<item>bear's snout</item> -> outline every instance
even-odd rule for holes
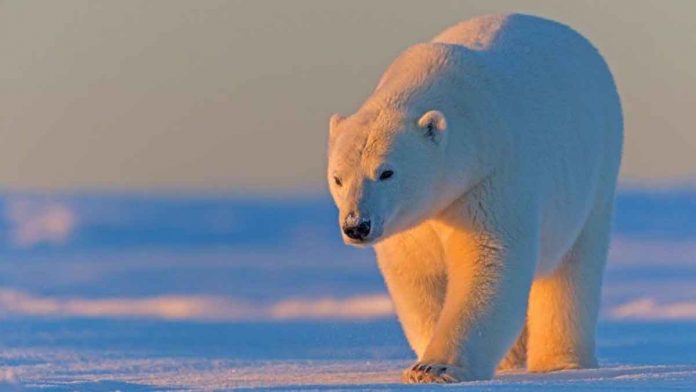
[[[345,235],[351,239],[357,241],[364,241],[369,235],[371,231],[371,222],[369,219],[363,218],[358,217],[355,213],[349,213],[346,218],[344,223],[342,229]]]

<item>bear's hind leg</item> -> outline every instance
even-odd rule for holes
[[[505,371],[525,368],[527,351],[527,329],[526,323],[517,339],[504,358],[498,365],[497,371]]]
[[[543,372],[566,369],[592,368],[597,366],[595,355],[595,331],[600,302],[601,285],[608,247],[611,213],[611,201],[595,208],[590,215],[580,235],[557,269],[550,275],[537,278],[532,285],[528,313],[528,341],[527,362],[528,370],[534,372]]]

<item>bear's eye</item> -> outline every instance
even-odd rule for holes
[[[386,170],[382,172],[379,177],[379,180],[382,181],[386,180],[392,177],[394,173],[392,170]]]
[[[336,176],[335,177],[334,175],[333,180],[336,186],[340,187],[342,186],[342,182],[340,178]]]

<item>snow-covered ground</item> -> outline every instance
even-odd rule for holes
[[[370,390],[419,389],[398,384],[400,370],[414,360],[395,318],[371,252],[344,247],[340,242],[332,206],[327,199],[260,199],[175,197],[124,195],[78,195],[46,196],[10,194],[0,200],[0,390],[204,390],[237,389]],[[470,390],[696,390],[696,193],[687,191],[659,192],[624,191],[617,203],[615,232],[606,279],[598,345],[601,369],[534,375],[522,373],[500,374],[495,380],[445,387]]]

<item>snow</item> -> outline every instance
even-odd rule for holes
[[[678,301],[670,303],[659,303],[655,300],[651,298],[642,298],[616,307],[611,312],[612,317],[621,319],[629,318],[634,319],[653,319],[662,320],[666,319],[689,320],[696,320],[696,301]]]
[[[393,315],[393,307],[389,298],[386,294],[363,295],[339,299],[330,297],[314,299],[287,299],[265,306],[233,300],[222,296],[182,295],[161,296],[138,298],[54,298],[47,296],[37,296],[9,289],[0,289],[0,314],[11,315],[32,315],[69,317],[150,318],[172,320],[196,320],[219,321],[317,319],[365,319],[385,317]]]
[[[31,247],[41,243],[48,243],[61,244],[68,240],[76,224],[73,211],[60,203],[51,202],[45,203],[29,200],[9,201],[5,209],[7,219],[12,225],[9,232],[12,244],[18,247]]]
[[[12,379],[28,388],[52,388],[68,390],[151,390],[181,388],[185,389],[214,390],[244,387],[317,390],[343,389],[358,390],[399,389],[399,373],[410,361],[408,348],[401,337],[398,323],[392,319],[367,321],[210,323],[127,320],[73,320],[6,320],[1,329],[4,343],[0,361],[11,369]],[[627,324],[601,324],[599,337],[600,369],[561,372],[550,374],[505,373],[491,381],[466,384],[466,390],[511,390],[543,388],[570,390],[612,390],[624,388],[643,388],[647,390],[684,389],[696,381],[696,355],[693,351],[696,339],[693,327],[675,323],[652,324],[631,323]]]
[[[399,372],[413,360],[397,321],[370,251],[343,247],[338,236],[333,208],[326,198],[288,200],[117,195],[39,195],[11,194],[0,199],[0,288],[0,390],[216,390],[254,388],[284,390],[429,390],[399,384]],[[504,373],[489,381],[446,386],[447,390],[541,390],[599,391],[628,389],[651,390],[692,390],[696,389],[696,220],[696,193],[624,191],[618,199],[615,229],[603,297],[604,304],[598,331],[599,369],[560,372],[550,374]]]

